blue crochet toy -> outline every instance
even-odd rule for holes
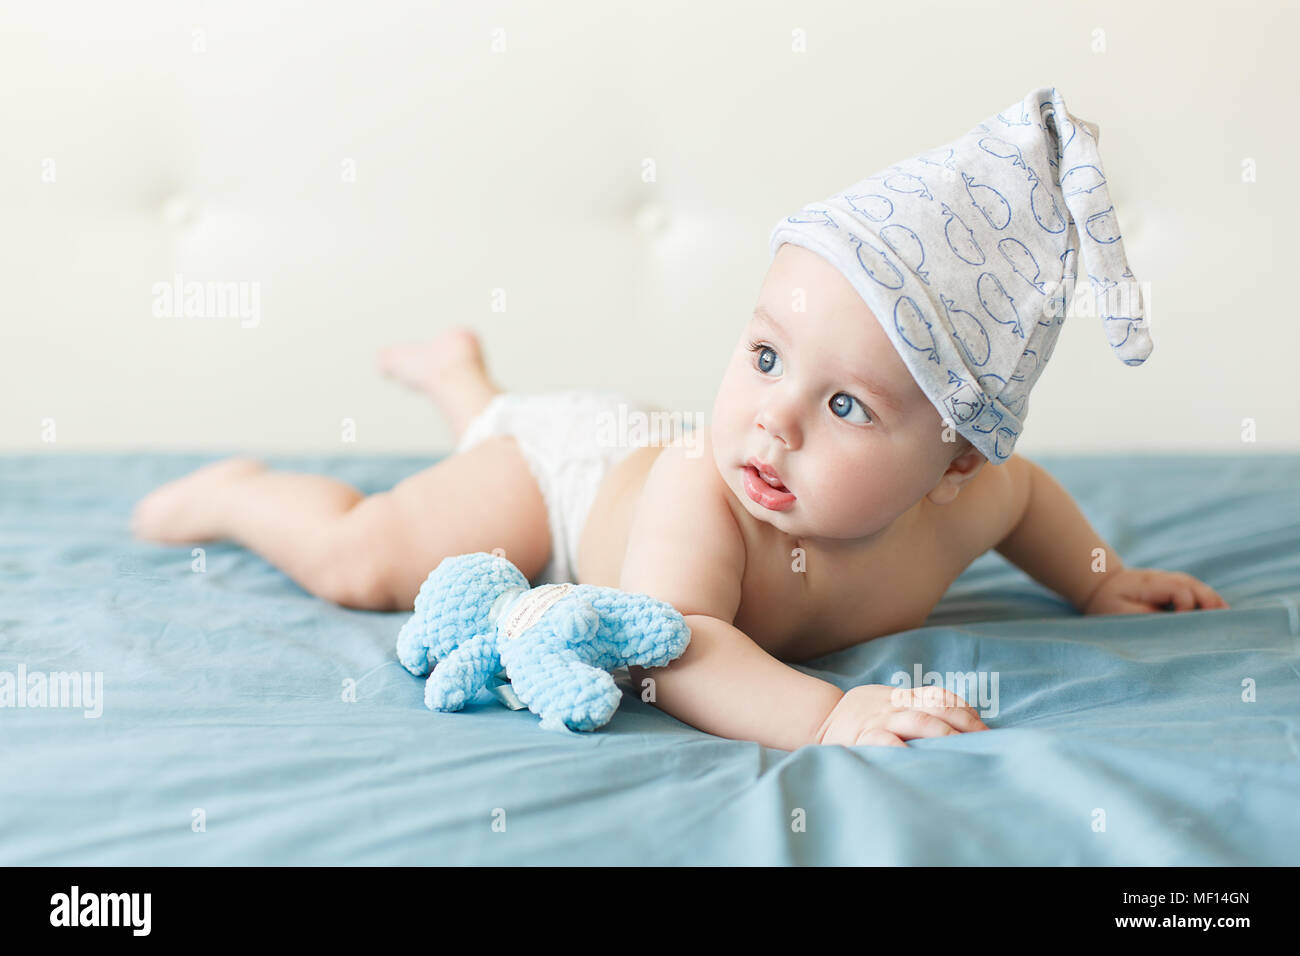
[[[623,696],[610,671],[624,665],[662,667],[683,654],[690,639],[690,629],[673,606],[645,595],[594,585],[552,584],[530,589],[528,579],[506,558],[479,552],[445,558],[423,583],[414,604],[414,613],[397,636],[397,656],[404,667],[419,677],[434,671],[425,684],[425,704],[433,710],[454,711],[463,708],[503,668],[519,700],[542,719],[541,727],[591,731],[610,721]]]

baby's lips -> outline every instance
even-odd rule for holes
[[[755,458],[751,458],[746,464],[754,469],[761,479],[770,486],[778,490],[789,491],[789,487],[784,482],[780,475],[772,468],[760,462]]]

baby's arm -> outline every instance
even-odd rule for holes
[[[1014,454],[1005,465],[1012,490],[1013,512],[1020,517],[1012,522],[1013,529],[996,547],[997,551],[1036,580],[1064,597],[1080,611],[1084,608],[1093,591],[1107,574],[1124,568],[1122,560],[1091,526],[1069,494],[1047,472],[1031,461]]]
[[[682,448],[670,447],[661,453],[649,473],[633,518],[619,585],[624,590],[648,594],[676,606],[691,629],[691,640],[684,654],[665,668],[629,668],[638,691],[646,677],[652,678],[655,705],[696,728],[723,737],[753,741],[788,751],[815,741],[821,727],[844,694],[834,685],[797,671],[768,654],[732,624],[739,606],[746,558],[743,538],[724,496],[729,493],[709,455],[690,459]]]
[[[1120,557],[1092,527],[1068,492],[1043,468],[1015,454],[1005,465],[1010,481],[1013,530],[996,546],[996,550],[1039,582],[1065,597],[1075,608],[1086,614],[1136,613],[1155,611],[1170,603],[1180,611],[1196,608],[1227,608],[1227,604],[1213,589],[1186,573],[1126,567]]]
[[[970,706],[949,691],[936,700],[920,696],[925,687],[909,692],[882,685],[865,685],[845,691],[778,661],[732,624],[739,608],[746,557],[744,541],[725,497],[730,494],[710,458],[690,459],[678,448],[663,451],[648,476],[632,522],[620,580],[621,589],[652,595],[677,607],[693,632],[684,655],[663,668],[628,668],[638,689],[646,677],[652,678],[655,705],[696,728],[722,737],[752,741],[781,750],[794,750],[807,743],[904,745],[901,738],[939,736],[986,728]]]
[[[691,641],[682,657],[666,667],[649,669],[629,668],[638,692],[645,688],[644,678],[653,678],[654,704],[689,725],[724,738],[754,741],[768,747],[792,751],[804,745],[818,743],[824,723],[845,695],[837,687],[787,666],[768,654],[732,624],[711,615],[691,614],[683,616],[691,631]]]

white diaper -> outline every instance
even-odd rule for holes
[[[536,585],[576,581],[577,549],[585,522],[601,482],[608,472],[636,449],[649,443],[632,434],[623,434],[617,423],[626,422],[629,412],[648,413],[655,407],[635,401],[618,392],[592,389],[573,389],[546,393],[505,392],[497,395],[470,423],[455,450],[458,454],[491,437],[508,434],[515,438],[546,503],[552,546],[549,564],[529,583]]]

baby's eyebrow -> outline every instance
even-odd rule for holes
[[[786,331],[783,325],[780,323],[760,305],[753,312],[754,317],[773,327],[776,331],[780,332],[784,335]]]
[[[904,411],[900,400],[890,391],[878,383],[867,380],[848,372],[849,377],[879,399],[895,412],[901,415]],[[754,310],[754,317],[769,325],[784,336],[788,338],[785,327],[760,305]]]
[[[854,374],[849,376],[878,398],[895,412],[901,415],[903,411],[901,403],[894,394],[879,385],[860,378]]]

